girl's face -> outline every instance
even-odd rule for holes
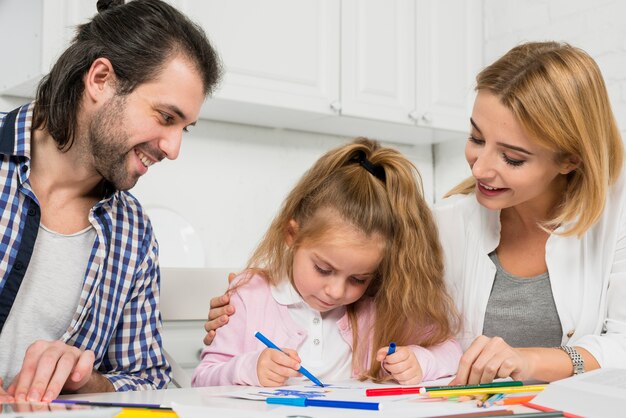
[[[382,237],[377,233],[369,237],[346,222],[338,222],[339,227],[333,228],[317,243],[308,244],[305,242],[295,250],[293,264],[293,280],[294,286],[305,302],[312,308],[322,313],[344,305],[348,305],[355,302],[361,298],[374,278],[383,255],[384,242]],[[296,221],[291,221],[291,225],[296,234],[298,229]]]
[[[562,192],[565,182],[564,175],[575,167],[570,161],[557,164],[555,152],[538,144],[527,135],[510,110],[500,103],[499,98],[493,94],[485,91],[478,92],[472,114],[470,137],[466,145],[465,154],[473,175],[476,180],[476,197],[480,204],[490,209],[497,210],[523,205],[529,205],[541,210],[549,210]]]

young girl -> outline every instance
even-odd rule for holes
[[[451,338],[456,329],[457,316],[451,299],[445,291],[441,250],[433,217],[421,195],[415,167],[397,151],[381,147],[374,141],[361,138],[323,155],[293,189],[249,262],[248,267],[231,285],[231,301],[237,312],[203,351],[201,364],[194,370],[193,386],[232,385],[280,386],[296,376],[301,363],[322,382],[344,380],[354,377],[383,381],[393,379],[402,384],[411,384],[455,374],[461,353],[460,345]],[[258,330],[285,351],[270,349],[254,337]],[[399,346],[394,354],[387,355],[387,347],[392,340]]]

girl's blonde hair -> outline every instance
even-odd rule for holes
[[[458,319],[454,305],[444,287],[442,252],[434,219],[421,191],[422,187],[418,172],[412,163],[398,151],[380,146],[377,142],[363,138],[358,138],[353,142],[330,151],[324,155],[307,171],[287,197],[281,209],[249,261],[248,266],[252,271],[260,272],[273,284],[292,276],[293,254],[303,243],[320,242],[333,225],[325,224],[320,213],[331,212],[369,236],[380,233],[385,242],[382,260],[366,294],[374,297],[376,318],[373,330],[372,359],[377,349],[394,340],[398,345],[416,344],[428,346],[448,340],[456,331]],[[361,370],[367,370],[368,353],[359,351],[357,342],[370,335],[358,336],[354,306],[347,306],[352,327],[354,348],[353,362]],[[378,380],[382,377],[380,363],[374,361],[363,377]],[[293,245],[286,245],[290,220],[295,220],[299,226]]]
[[[559,162],[569,158],[580,163],[578,167],[567,175],[567,185],[561,202],[554,212],[553,218],[544,223],[543,227],[550,231],[567,222],[575,222],[562,235],[582,235],[595,223],[602,214],[609,186],[617,180],[622,168],[624,150],[622,140],[612,112],[603,78],[595,61],[584,51],[564,43],[552,42],[532,42],[517,46],[478,74],[476,90],[489,92],[499,97],[502,104],[510,110],[530,137],[542,145],[556,152]],[[447,193],[446,197],[457,193],[468,194],[475,190],[475,179],[469,178]]]

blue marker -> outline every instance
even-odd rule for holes
[[[266,403],[273,404],[295,406],[300,406],[304,407],[309,406],[327,407],[336,408],[358,409],[373,410],[381,410],[383,404],[371,402],[358,402],[350,401],[328,400],[304,398],[273,397],[270,397],[266,399]]]
[[[392,342],[390,342],[388,350],[387,355],[388,356],[395,353],[396,349],[396,343]]]
[[[321,387],[324,387],[324,384],[319,380],[316,377],[303,367],[301,366],[298,371],[312,381],[312,382]],[[255,337],[265,344],[269,348],[275,349],[284,352],[272,342],[259,332],[255,333]]]

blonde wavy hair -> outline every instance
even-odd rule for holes
[[[569,158],[580,162],[578,167],[567,175],[567,184],[561,201],[555,209],[553,218],[540,225],[550,231],[567,222],[573,222],[572,226],[562,233],[563,236],[582,235],[596,222],[603,212],[608,189],[619,177],[623,165],[624,149],[621,137],[615,121],[602,75],[595,61],[584,51],[564,43],[552,42],[530,42],[515,47],[477,75],[476,91],[487,91],[499,97],[501,103],[511,111],[528,135],[538,143],[554,151],[559,161]],[[474,192],[476,180],[470,177],[447,193],[445,197]]]
[[[458,326],[458,315],[453,302],[445,288],[443,274],[443,258],[435,222],[430,210],[422,195],[422,184],[415,166],[398,151],[380,146],[377,142],[363,138],[358,138],[352,142],[330,151],[321,157],[303,176],[287,197],[268,230],[248,262],[248,272],[261,273],[271,284],[292,277],[293,256],[296,249],[305,243],[320,242],[333,225],[324,223],[325,218],[320,211],[332,212],[368,236],[379,233],[385,241],[382,261],[365,295],[373,297],[376,311],[371,354],[361,349],[358,343],[365,336],[358,336],[355,305],[347,306],[353,335],[353,364],[363,371],[361,378],[382,381],[381,363],[373,361],[367,368],[368,354],[373,360],[376,350],[394,341],[399,345],[417,344],[427,346],[443,342],[453,336]],[[292,246],[286,244],[290,220],[295,220],[299,226]],[[360,165],[364,157],[370,161],[376,176]]]

